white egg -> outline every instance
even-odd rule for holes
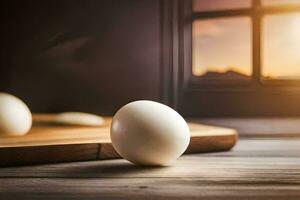
[[[32,117],[31,113],[29,109],[23,101],[16,97],[12,95],[5,93],[0,93],[0,135],[3,134],[14,136],[19,136],[24,135],[30,130],[32,123]]]
[[[152,101],[144,100],[140,100],[127,104],[117,111],[113,118],[111,126],[111,137],[112,143],[115,149],[122,157],[135,164],[140,165],[168,165],[182,155],[188,146],[190,139],[189,127],[181,115],[171,108],[163,104]]]
[[[76,112],[65,112],[56,115],[54,120],[52,122],[64,125],[86,126],[101,126],[105,124],[105,122],[104,118],[101,117],[93,114],[88,113]]]

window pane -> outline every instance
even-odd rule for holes
[[[268,79],[300,79],[300,14],[298,13],[296,14],[273,15],[265,16],[263,23],[264,27],[263,39],[264,37],[263,48],[263,64],[262,68],[263,76]]]
[[[252,73],[251,54],[252,56],[251,33],[251,19],[248,17],[233,17],[228,18],[215,19],[203,20],[198,20],[193,22],[193,62],[192,71],[195,76],[200,76],[205,79],[245,79],[249,80]]]
[[[221,10],[232,9],[245,8],[249,8],[251,5],[251,0],[194,0],[193,3],[193,11],[208,11]]]
[[[300,0],[262,0],[262,5],[271,6],[287,5],[300,4]]]

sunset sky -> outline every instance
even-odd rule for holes
[[[247,75],[252,75],[252,54],[251,17],[230,17],[228,18],[219,18],[204,20],[198,20],[193,22],[193,73],[196,75],[202,75],[207,71],[211,71],[224,72],[228,70],[234,70]],[[262,36],[263,40],[262,45],[262,68],[263,76],[270,76],[274,78],[300,78],[300,13],[294,13],[290,14],[285,14],[264,16],[262,25],[263,31]],[[205,9],[205,1],[206,6],[216,1],[201,0],[201,6],[196,9]],[[269,0],[263,3],[278,3],[286,2],[289,0]],[[219,4],[213,4],[213,6],[208,6],[210,10]],[[231,3],[234,0],[226,0]],[[297,0],[295,0],[291,2],[299,1]]]

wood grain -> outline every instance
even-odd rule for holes
[[[106,118],[106,124],[101,127],[64,126],[48,123],[51,122],[54,115],[34,115],[34,125],[31,131],[26,135],[22,137],[2,137],[0,141],[0,160],[4,160],[0,164],[0,166],[50,163],[76,161],[120,158],[120,157],[111,144],[109,127],[111,122],[111,118]],[[219,151],[225,151],[231,149],[235,144],[237,140],[237,132],[233,129],[189,123],[191,138],[191,140],[186,153],[214,152]]]
[[[109,179],[73,179],[59,178],[57,179],[31,178],[24,181],[19,181],[19,179],[5,179],[0,182],[0,194],[2,191],[2,198],[6,200],[25,199],[87,199],[91,200],[106,199],[130,199],[128,200],[142,199],[206,199],[210,200],[215,199],[229,200],[236,199],[251,199],[288,200],[292,199],[297,200],[300,195],[299,185],[267,184],[241,184],[207,183],[203,182],[200,178],[184,178],[180,179],[164,178],[152,178],[147,179],[131,178],[130,180],[122,178],[118,178],[113,180]]]
[[[29,166],[1,168],[0,173],[0,177],[25,177],[29,178],[48,177],[59,177],[98,178],[135,178],[160,177],[177,178],[184,177],[197,178],[195,177],[211,180],[221,180],[232,183],[238,180],[251,183],[254,180],[261,183],[273,182],[282,183],[289,182],[300,183],[300,140],[250,140],[241,140],[232,151],[215,153],[208,153],[185,155],[178,159],[172,166],[159,168],[147,167],[137,167],[122,159],[99,161],[66,163],[37,166]]]
[[[298,200],[300,196],[300,139],[241,139],[231,151],[226,152],[185,155],[178,159],[171,167],[137,167],[122,159],[86,162],[69,163],[34,166],[10,167],[0,169],[0,199],[108,199],[210,199],[257,199],[284,200],[288,199]]]

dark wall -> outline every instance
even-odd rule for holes
[[[84,111],[102,114],[112,114],[120,106],[130,101],[138,99],[145,99],[160,100],[161,92],[160,82],[161,78],[160,72],[161,68],[160,63],[161,42],[160,1],[156,0],[49,0],[38,1],[28,0],[24,1],[16,0],[1,0],[1,44],[0,89],[14,94],[24,99],[34,112]]]

